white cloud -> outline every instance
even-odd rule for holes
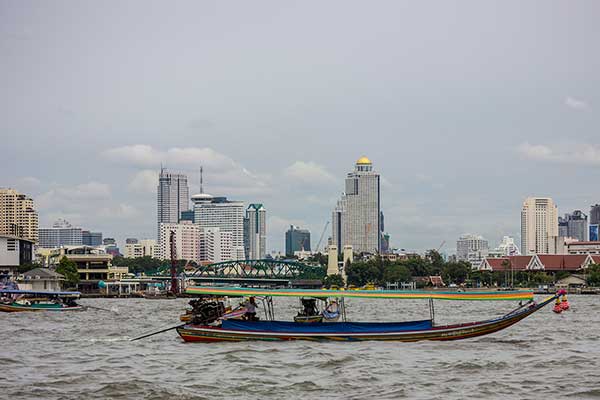
[[[41,181],[35,177],[27,176],[28,177],[23,177],[19,179],[18,183],[21,185],[30,189],[32,188],[36,188],[41,185]]]
[[[284,169],[284,176],[309,184],[326,184],[335,182],[335,177],[331,174],[322,166],[311,161],[309,162],[298,161]]]
[[[585,101],[568,96],[568,97],[565,98],[564,104],[568,107],[575,109],[583,110],[584,109],[588,109],[589,107],[587,103]]]
[[[270,176],[253,173],[229,157],[211,148],[188,147],[182,148],[171,148],[165,151],[155,149],[151,146],[139,144],[130,146],[124,146],[110,149],[101,153],[105,158],[113,162],[134,167],[143,168],[135,174],[129,184],[130,189],[137,192],[150,193],[155,192],[158,183],[157,172],[161,163],[172,170],[185,172],[188,176],[188,181],[192,187],[198,179],[199,172],[197,172],[200,166],[204,166],[204,175],[205,191],[215,195],[237,196],[264,193],[270,190]],[[151,170],[152,166],[156,170]]]
[[[110,149],[103,152],[102,155],[109,160],[118,163],[131,166],[144,168],[151,167],[158,168],[161,163],[170,168],[199,168],[201,165],[209,168],[221,170],[240,168],[233,159],[210,148],[187,147],[185,148],[171,148],[165,151],[156,149],[151,146],[142,144],[124,146]]]
[[[131,165],[143,167],[157,166],[160,165],[161,161],[166,161],[160,152],[147,145],[138,144],[137,145],[117,147],[103,152],[103,156],[109,160],[115,162],[127,165]]]
[[[553,148],[549,146],[540,144],[534,145],[527,143],[523,143],[516,148],[520,154],[526,158],[535,160],[553,162],[588,165],[600,165],[600,146],[592,145],[581,145],[570,147]]]
[[[36,207],[42,210],[49,209],[54,209],[64,207],[78,207],[87,203],[92,203],[105,201],[111,198],[111,190],[108,184],[93,181],[69,187],[67,186],[58,186],[42,194],[35,199]]]
[[[134,218],[139,216],[140,214],[138,209],[130,205],[121,203],[117,205],[109,207],[104,207],[99,211],[99,215],[104,218],[121,220]]]

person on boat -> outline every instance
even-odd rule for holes
[[[257,321],[259,317],[256,317],[256,309],[257,305],[255,301],[255,299],[252,295],[249,299],[245,304],[246,311],[244,315],[244,319],[251,321]]]

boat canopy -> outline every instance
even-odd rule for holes
[[[192,286],[186,289],[186,294],[199,295],[210,295],[240,297],[247,296],[301,297],[332,298],[373,298],[404,299],[425,299],[448,300],[491,300],[495,301],[502,300],[518,301],[523,300],[529,300],[533,299],[533,292],[529,291],[491,291],[455,292],[433,291],[365,290],[340,290],[296,289],[262,289],[256,288],[222,287]]]
[[[72,291],[43,291],[23,290],[1,289],[0,294],[11,294],[34,295],[50,296],[71,297],[78,297],[82,294],[80,292]]]

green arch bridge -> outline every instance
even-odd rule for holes
[[[322,266],[305,264],[297,261],[285,260],[261,259],[257,260],[238,260],[216,263],[200,266],[192,273],[185,274],[190,278],[218,278],[257,279],[322,279],[325,275],[325,270]]]

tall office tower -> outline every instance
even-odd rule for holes
[[[600,226],[600,204],[595,205],[591,206],[589,224],[589,232],[588,239],[591,241],[596,241],[600,240],[599,230]]]
[[[600,224],[600,205],[596,203],[596,205],[591,206],[590,215],[590,221],[589,219],[590,224]]]
[[[190,210],[189,203],[189,190],[187,182],[187,176],[182,174],[170,173],[164,169],[160,169],[159,182],[157,189],[157,221],[160,232],[160,223],[179,223],[182,212]]]
[[[373,170],[372,162],[366,157],[361,157],[356,163],[354,171],[347,174],[345,182],[345,192],[333,213],[332,239],[338,250],[342,250],[344,245],[351,245],[356,253],[377,253],[381,251],[381,230],[380,183],[380,175]],[[338,246],[340,242],[342,247]]]
[[[246,210],[246,216],[244,221],[245,253],[247,259],[263,259],[266,255],[266,210],[262,204],[250,204]]]
[[[565,214],[564,218],[560,217],[558,219],[558,237],[568,237],[576,239],[579,241],[587,241],[588,235],[588,217],[581,210],[576,210],[569,214],[570,213]]]
[[[160,223],[159,250],[160,259],[167,260],[171,258],[171,254],[170,237],[172,231],[175,235],[175,258],[178,260],[185,260],[199,262],[199,254],[200,232],[201,230],[199,226],[188,221],[183,221],[180,223]]]
[[[290,228],[286,231],[285,236],[285,252],[286,256],[292,256],[295,252],[300,251],[311,251],[310,238],[310,232],[305,229],[301,229],[298,227],[290,224]]]
[[[470,262],[473,266],[479,263],[489,254],[489,246],[488,241],[481,236],[469,234],[466,234],[459,237],[457,241],[456,252],[457,260]]]
[[[214,197],[205,193],[201,193],[192,196],[193,207],[194,211],[194,223],[199,225],[202,228],[219,228],[223,232],[229,232],[232,234],[233,249],[233,259],[245,259],[244,240],[244,203],[241,201],[231,201],[224,197]]]
[[[199,253],[199,263],[215,263],[229,261],[233,260],[233,237],[231,232],[224,232],[219,229],[221,228],[203,228],[200,230]]]
[[[63,219],[60,219],[55,222],[51,228],[39,228],[39,247],[44,248],[55,248],[63,246],[83,245],[83,240],[82,229],[77,227],[73,227],[69,222]]]
[[[86,230],[82,230],[82,243],[83,245],[92,246],[101,246],[102,244],[103,236],[102,232],[91,232]]]
[[[521,250],[524,255],[541,254],[555,254],[558,240],[558,215],[556,206],[551,198],[545,198],[529,197],[524,201],[521,213]]]
[[[20,193],[13,189],[0,188],[0,234],[14,236],[32,241],[38,243],[38,215],[34,208],[33,200],[25,195]]]

